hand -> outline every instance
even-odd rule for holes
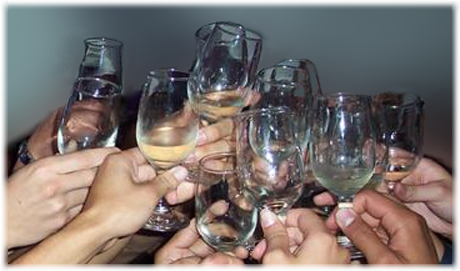
[[[288,212],[284,226],[275,214],[268,210],[261,211],[261,223],[265,237],[263,241],[259,243],[251,254],[253,258],[258,259],[262,258],[262,264],[342,264],[349,263],[350,259],[349,252],[344,248],[340,247],[335,238],[328,230],[321,218],[312,211],[307,209],[292,209]]]
[[[438,260],[435,248],[432,239],[430,235],[430,231],[423,218],[402,205],[372,190],[363,190],[356,195],[353,202],[354,209],[339,209],[334,216],[330,216],[327,222],[330,226],[337,224],[348,238],[353,242],[355,246],[365,254],[367,261],[371,264],[437,264]]]
[[[8,179],[7,190],[7,204],[8,248],[29,245],[40,241],[61,228],[79,213],[95,176],[97,166],[99,166],[107,155],[119,151],[115,148],[88,149],[77,153],[59,156],[52,156],[38,160],[18,170]]]
[[[202,240],[196,230],[195,223],[195,219],[192,219],[188,227],[185,228],[176,233],[161,249],[159,249],[155,255],[155,263],[158,264],[243,264],[242,259],[247,258],[247,252],[241,247],[237,252],[238,257],[234,257],[221,253],[217,252]]]
[[[137,147],[114,155],[108,156],[98,171],[93,185],[84,206],[82,213],[94,220],[97,223],[101,223],[107,227],[106,235],[112,238],[125,236],[134,233],[140,229],[148,219],[158,202],[160,198],[169,193],[176,196],[177,201],[184,201],[184,198],[178,198],[174,191],[181,183],[187,175],[187,170],[183,167],[177,166],[167,171],[161,175],[157,176],[153,168],[148,163]]]
[[[441,166],[436,163],[431,159],[423,158],[411,174],[395,185],[394,192],[395,197],[404,202],[407,207],[421,215],[426,219],[428,226],[434,231],[452,237],[453,231],[452,219],[453,217],[453,180],[451,175]]]
[[[187,158],[186,163],[189,164],[195,164],[204,156],[219,152],[229,152],[235,150],[235,145],[233,136],[234,126],[234,121],[230,118],[225,118],[211,125],[200,128],[198,135],[198,141],[195,150],[194,154]]]
[[[63,107],[61,107],[56,110],[41,123],[33,133],[28,140],[28,150],[36,160],[45,157],[51,156],[55,154],[57,150],[56,148],[57,144],[56,140],[57,136],[58,123],[60,115],[62,114]],[[15,171],[24,166],[20,161],[17,161],[13,171]]]

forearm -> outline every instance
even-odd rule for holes
[[[121,238],[111,239],[114,241],[111,241],[93,257],[88,261],[88,264],[103,264],[108,263],[114,259],[123,249],[129,242],[132,239],[133,235],[132,235],[125,237]]]
[[[70,223],[60,231],[46,239],[34,248],[22,256],[15,260],[12,264],[72,264],[85,263],[101,249],[111,237],[107,234],[107,230],[104,226],[104,224],[98,223],[88,215],[84,213],[78,216]]]

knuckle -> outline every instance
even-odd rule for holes
[[[51,201],[50,206],[51,204],[50,208],[53,213],[58,213],[60,216],[63,212],[64,213],[66,207],[66,202],[64,198],[65,197],[56,197],[55,199]]]
[[[43,188],[44,190],[44,197],[48,199],[50,199],[55,197],[58,195],[60,190],[60,186],[59,182],[55,181],[50,181],[52,182],[47,183],[45,187]]]

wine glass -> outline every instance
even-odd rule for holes
[[[137,143],[142,153],[159,174],[181,163],[187,156],[193,152],[196,144],[198,128],[198,119],[188,102],[186,89],[187,87],[188,73],[172,69],[158,69],[150,72],[143,87],[138,113],[136,129],[136,137]],[[169,207],[165,200],[161,199],[143,229],[164,232],[175,231],[187,225],[189,221],[185,215]]]
[[[315,97],[313,107],[311,135],[309,146],[311,167],[316,178],[322,185],[336,196],[339,209],[346,208],[353,208],[352,200],[355,194],[369,181],[373,174],[376,161],[375,146],[376,137],[371,112],[370,96],[341,93],[327,94]],[[348,238],[343,235],[338,235],[339,244],[349,249],[353,260],[362,257],[362,253],[356,249]]]
[[[282,219],[284,219],[288,210],[294,205],[302,193],[304,176],[303,165],[300,147],[296,135],[294,113],[285,107],[275,107],[267,109],[257,109],[244,112],[235,117],[237,138],[236,151],[237,155],[238,173],[245,188],[253,194],[260,209],[266,208],[272,211]]]
[[[252,236],[257,223],[257,210],[254,199],[251,194],[247,193],[240,184],[236,171],[236,157],[234,152],[221,152],[204,156],[199,163],[199,177],[195,187],[195,209],[196,227],[198,232],[205,242],[217,250],[233,255],[238,246],[245,247]]]
[[[85,52],[79,68],[78,77],[94,77],[101,78],[114,83],[120,88],[121,92],[123,88],[122,58],[123,44],[121,41],[115,39],[104,37],[91,37],[84,40],[85,48]]]
[[[383,113],[386,124],[382,135],[385,139],[388,147],[385,171],[383,177],[387,184],[388,192],[393,193],[395,182],[401,181],[405,177],[410,174],[422,158],[423,136],[423,109],[424,103],[418,95],[411,93],[399,93],[387,92],[373,96],[373,102],[378,104]]]
[[[204,125],[212,124],[223,118],[231,117],[240,112],[246,105],[250,96],[250,88],[253,83],[258,62],[260,57],[262,41],[259,35],[248,30],[238,24],[231,22],[216,22],[201,51],[197,45],[196,63],[190,76],[188,88],[188,95],[194,109],[199,115]]]
[[[119,124],[119,112],[121,101],[121,95],[119,87],[113,83],[100,78],[86,77],[82,77],[75,80],[70,97],[63,111],[59,124],[57,135],[57,146],[60,154],[68,153],[89,148],[93,148],[115,146]]]
[[[275,66],[263,69],[258,72],[254,88],[256,92],[260,95],[258,102],[252,105],[251,108],[267,108],[279,106],[287,106],[295,112],[298,137],[301,145],[302,155],[305,165],[305,172],[304,191],[302,196],[297,204],[304,207],[314,207],[312,199],[313,195],[325,189],[317,185],[308,163],[307,147],[310,124],[308,120],[308,115],[311,107],[313,96],[310,79],[309,71],[297,61],[291,60],[286,60],[275,65]],[[325,207],[319,207],[314,209],[321,212],[329,210],[318,210]]]

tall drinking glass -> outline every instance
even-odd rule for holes
[[[194,110],[199,113],[201,119],[205,125],[214,123],[223,118],[231,117],[240,112],[247,103],[250,96],[250,88],[254,80],[255,74],[260,56],[262,41],[259,35],[252,36],[244,27],[238,24],[230,22],[216,22],[206,41],[202,50],[197,50],[197,60],[190,77],[188,89],[188,94]]]
[[[159,174],[181,163],[187,156],[193,152],[196,144],[198,128],[198,118],[189,104],[187,96],[187,87],[188,73],[172,69],[158,69],[150,72],[142,90],[142,94],[139,107],[136,130],[136,138],[138,146],[143,154]],[[161,199],[150,218],[145,225],[144,229],[163,232],[175,231],[187,225],[189,221],[186,216],[169,207],[165,200]]]
[[[237,143],[236,147],[238,168],[238,173],[244,185],[255,197],[258,207],[269,209],[283,219],[291,206],[293,206],[302,193],[304,177],[303,164],[300,148],[296,137],[295,122],[295,117],[292,111],[284,107],[274,107],[276,108],[253,110],[244,112],[236,116]]]
[[[352,200],[355,194],[369,181],[373,174],[376,161],[375,147],[376,137],[371,112],[370,96],[341,93],[336,94],[327,94],[323,96],[316,96],[313,107],[313,115],[310,146],[310,160],[312,169],[315,176],[322,185],[336,196],[339,208],[353,208]],[[362,253],[356,249],[348,238],[343,235],[338,235],[338,242],[343,246],[351,250],[352,258],[362,258]]]
[[[424,111],[423,113],[424,102],[418,95],[410,93],[397,93],[387,92],[373,96],[373,102],[379,104],[383,112],[386,123],[386,128],[383,132],[383,137],[385,138],[388,149],[388,156],[386,168],[383,176],[386,182],[389,193],[393,192],[395,182],[400,181],[412,172],[423,156],[422,150],[423,146],[423,129]]]
[[[74,83],[71,95],[65,107],[59,123],[57,138],[57,145],[59,153],[64,154],[84,149],[91,148],[115,146],[119,124],[119,112],[121,99],[121,95],[119,87],[113,83],[99,78],[89,78],[84,77],[76,79]]]
[[[199,161],[199,177],[196,184],[195,209],[196,224],[197,230],[205,242],[217,250],[233,255],[238,246],[245,247],[253,234],[257,221],[257,209],[253,197],[243,189],[239,182],[236,172],[236,160],[235,153],[228,152],[226,153],[217,153],[205,156]]]
[[[94,77],[101,78],[114,83],[120,88],[121,92],[123,88],[122,54],[123,50],[123,43],[120,41],[115,39],[104,37],[92,37],[84,40],[85,48],[85,52],[79,68],[78,77]]]

